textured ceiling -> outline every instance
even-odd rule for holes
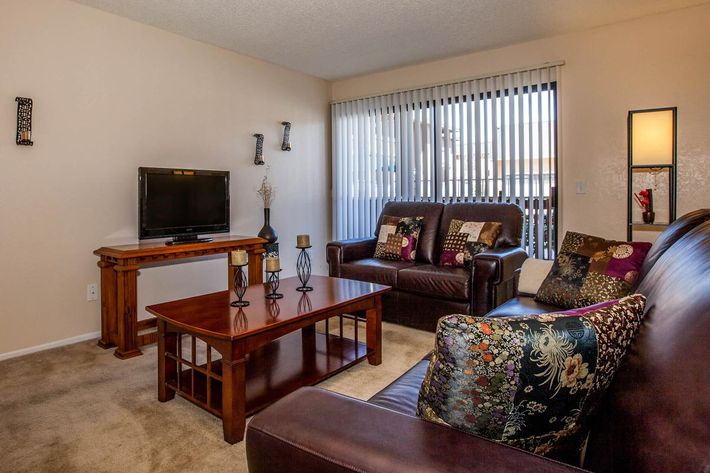
[[[82,3],[192,38],[313,75],[331,80],[474,51],[482,50],[602,25],[707,2],[697,0],[349,0],[74,0]]]

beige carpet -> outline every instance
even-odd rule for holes
[[[219,471],[247,472],[244,442],[231,446],[223,441],[220,420],[179,397],[167,403],[157,402],[156,346],[146,347],[144,356],[125,361],[116,359],[110,350],[103,351],[90,341],[0,362],[0,472],[56,472],[91,471],[132,473],[160,471],[214,472]],[[364,362],[318,385],[325,388],[365,400],[392,381],[433,348],[433,334],[385,323],[383,327],[383,363],[375,368]]]

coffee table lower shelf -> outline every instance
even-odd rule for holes
[[[366,344],[336,335],[315,332],[315,351],[304,349],[300,330],[286,335],[248,354],[246,365],[246,415],[252,415],[300,387],[318,383],[366,359],[369,353]],[[195,365],[182,358],[181,365],[187,365],[188,369],[181,369],[179,383],[176,376],[166,380],[166,386],[170,390],[217,416],[222,418],[222,360],[211,361],[210,371],[206,364]],[[174,355],[166,353],[166,355],[178,361]]]

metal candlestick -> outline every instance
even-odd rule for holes
[[[244,265],[240,266],[236,266],[234,272],[233,280],[233,284],[234,290],[237,296],[238,300],[232,302],[229,304],[233,307],[244,307],[249,306],[250,302],[243,300],[246,290],[248,286],[248,280],[242,268]]]
[[[311,275],[311,262],[310,257],[307,251],[311,246],[306,247],[300,247],[301,251],[297,259],[297,274],[299,279],[301,283],[301,286],[297,288],[298,291],[303,292],[308,292],[313,290],[313,288],[307,285]]]
[[[264,296],[268,299],[279,299],[283,298],[283,294],[277,293],[279,285],[279,273],[281,272],[281,268],[277,271],[267,271],[267,282],[268,288],[270,292]]]

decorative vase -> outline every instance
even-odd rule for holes
[[[655,219],[655,212],[651,211],[644,211],[642,214],[643,222],[646,224],[653,224]]]
[[[277,233],[274,228],[270,226],[270,208],[264,208],[264,224],[260,231],[259,230],[258,236],[266,240],[270,243],[275,243],[278,237]]]

